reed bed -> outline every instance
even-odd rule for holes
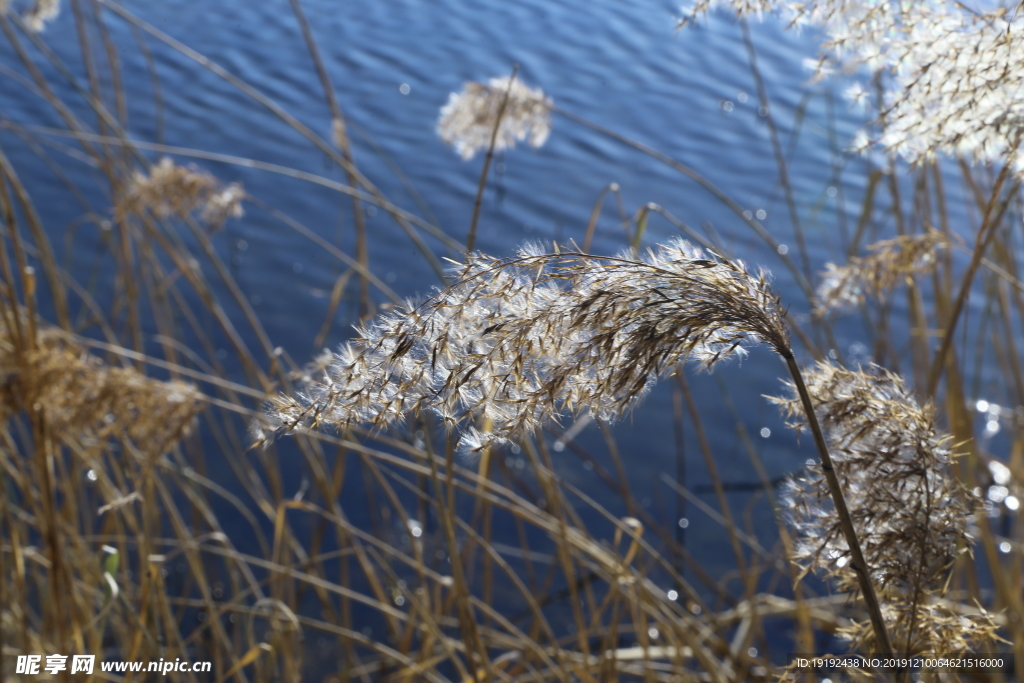
[[[170,673],[180,681],[680,681],[817,680],[826,674],[792,665],[788,653],[1002,654],[1024,665],[1024,568],[1018,512],[1024,492],[1024,371],[1020,359],[1024,290],[1020,269],[1019,117],[991,114],[1019,66],[1020,7],[989,14],[913,10],[910,18],[852,3],[793,4],[791,19],[823,24],[834,52],[820,62],[823,75],[841,52],[874,72],[879,117],[871,131],[883,154],[870,168],[856,230],[842,235],[834,264],[812,264],[782,142],[788,122],[776,121],[757,69],[754,40],[744,31],[798,248],[792,259],[757,217],[685,163],[587,120],[510,75],[464,86],[441,113],[437,132],[465,159],[487,151],[468,231],[398,207],[362,172],[351,147],[347,120],[299,0],[290,2],[331,110],[321,135],[259,90],[112,0],[72,0],[64,10],[76,27],[83,62],[73,70],[46,47],[45,23],[56,20],[60,2],[0,3],[0,29],[21,63],[0,72],[3,82],[47,103],[64,127],[46,128],[0,116],[3,136],[19,136],[64,183],[58,158],[88,163],[104,196],[100,206],[70,181],[62,187],[100,238],[102,281],[69,261],[78,237],[43,224],[34,189],[0,148],[0,681],[18,681],[17,657],[26,654],[94,654],[101,660],[211,661],[213,674]],[[714,230],[697,232],[654,203],[629,211],[615,183],[581,209],[573,243],[525,246],[518,255],[484,255],[472,249],[492,155],[525,140],[538,147],[561,126],[581,126],[680,172],[680,182],[731,209],[744,232],[777,255],[764,269],[746,266]],[[312,144],[346,182],[272,164],[134,139],[128,131],[122,59],[137,59],[151,71],[157,110],[178,94],[160,91],[152,45],[197,63]],[[337,259],[338,272],[317,344],[347,299],[363,322],[348,344],[312,360],[290,358],[270,336],[215,239],[256,212]],[[771,480],[740,415],[707,423],[690,387],[694,371],[710,371],[760,345],[744,363],[774,364],[789,383],[773,399],[798,432],[810,432],[806,469]],[[644,411],[643,398],[659,380],[672,394],[674,411],[660,438],[694,433],[711,483],[704,492],[687,485],[685,453],[653,488],[659,510],[640,504],[627,472],[636,454],[618,444],[615,422]],[[355,245],[343,250],[259,197],[201,167],[205,159],[281,175],[338,193],[350,213]],[[386,282],[387,254],[369,252],[365,207],[387,214],[437,277],[425,298],[404,302]],[[722,476],[706,430],[734,430],[759,481],[740,498]],[[720,529],[733,555],[732,572],[715,573],[679,523],[698,513]],[[974,671],[832,671],[831,679],[1012,680],[1017,671],[1007,667]],[[606,195],[615,197],[626,236],[616,257],[589,253]],[[835,343],[836,327],[851,319],[863,328],[874,365],[857,366]],[[715,3],[745,14],[777,8],[775,2],[702,3],[686,17],[694,22]],[[109,35],[113,23],[130,26],[139,51],[120,56]],[[954,58],[965,45],[1003,70],[981,71]],[[864,47],[892,28],[907,39],[876,54]],[[782,301],[767,267],[790,279],[799,300]],[[647,234],[654,216],[680,234],[658,245]],[[565,476],[567,461],[586,469],[599,492]],[[952,226],[950,206],[962,196],[973,224]],[[50,78],[84,96],[76,109],[60,99]],[[758,534],[751,516],[769,508],[775,532]],[[599,450],[574,438],[589,423],[600,432]],[[151,680],[144,676],[97,674],[88,680]],[[884,69],[907,59],[927,74]],[[940,102],[946,119],[920,122]],[[982,380],[982,356],[999,372]],[[720,381],[723,403],[737,389]],[[938,76],[964,84],[950,93]]]

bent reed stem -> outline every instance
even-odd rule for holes
[[[869,569],[862,552],[848,507],[829,452],[825,438],[818,421],[811,398],[798,365],[792,352],[787,349],[782,355],[785,360],[804,408],[807,418],[818,452],[843,534],[851,553],[851,568],[855,571],[876,637],[883,655],[890,656],[894,654],[892,645],[882,616],[879,602],[870,577]]]

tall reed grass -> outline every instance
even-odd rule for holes
[[[102,280],[69,262],[79,237],[45,224],[38,193],[0,145],[0,678],[16,682],[16,657],[26,654],[95,654],[102,660],[209,660],[215,681],[655,681],[816,680],[826,674],[792,666],[787,653],[831,651],[933,654],[1002,653],[1024,664],[1024,578],[1018,512],[1024,492],[1024,379],[1019,348],[1024,302],[1020,267],[1020,6],[985,14],[946,4],[701,2],[686,12],[691,21],[718,4],[744,14],[785,8],[792,22],[823,25],[827,42],[819,70],[850,65],[870,71],[868,86],[854,96],[874,106],[877,117],[859,142],[881,145],[852,234],[843,233],[836,264],[812,264],[782,139],[790,123],[774,118],[749,29],[744,34],[798,249],[792,259],[756,217],[688,164],[569,111],[511,75],[465,86],[441,114],[437,132],[464,158],[487,151],[467,236],[393,204],[357,164],[347,119],[300,1],[290,2],[331,112],[320,133],[234,74],[112,0],[72,0],[58,19],[59,2],[0,3],[0,29],[20,63],[2,67],[3,83],[44,101],[63,125],[58,129],[0,116],[3,140],[18,137],[62,183],[65,157],[90,165],[105,193],[101,208],[70,181],[63,187],[100,237]],[[578,245],[530,245],[517,255],[488,257],[473,250],[482,197],[494,151],[546,141],[554,118],[647,155],[735,213],[737,223],[778,256],[771,267],[794,282],[795,301],[780,301],[767,271],[750,271],[714,230],[697,232],[654,203],[629,211],[616,183],[579,210]],[[184,94],[159,90],[157,47],[198,65],[307,140],[345,179],[132,138],[122,60],[137,60],[153,76],[156,109]],[[357,337],[307,364],[293,361],[273,339],[215,240],[256,213],[325,251],[339,266],[316,345],[321,345],[346,297],[364,321]],[[762,343],[784,362],[789,393],[773,398],[797,430],[810,430],[818,459],[783,480],[772,480],[741,416],[706,423],[685,362],[710,370]],[[639,501],[627,472],[637,457],[618,444],[615,420],[644,410],[641,400],[659,378],[670,385],[674,411],[658,439],[692,430],[706,465],[709,492],[688,485],[684,453],[651,493],[677,509],[655,513]],[[266,201],[200,167],[209,160],[280,175],[339,193],[351,214],[354,244],[344,250]],[[404,303],[386,282],[388,253],[369,253],[365,207],[388,215],[438,278],[428,298]],[[741,508],[708,437],[708,429],[735,431],[759,480]],[[699,513],[730,545],[734,571],[718,574],[682,530]],[[627,234],[618,257],[589,253],[607,195],[615,198]],[[73,69],[47,47],[43,23],[73,21],[83,61]],[[836,344],[837,323],[859,320],[876,366],[859,367]],[[922,680],[1010,680],[1007,668],[980,672],[922,671]],[[644,250],[654,216],[685,237]],[[563,475],[574,457],[606,488],[594,491]],[[756,532],[754,496],[771,508],[775,534]],[[139,49],[126,55],[110,39],[113,25],[129,27]],[[849,671],[849,679],[907,678],[908,671]],[[574,437],[588,424],[597,424],[603,452]],[[85,96],[74,107],[56,94],[71,89]],[[960,212],[974,217],[971,225],[951,224]],[[964,190],[947,188],[953,169]],[[759,353],[744,363],[776,362]],[[171,680],[208,680],[176,672]]]

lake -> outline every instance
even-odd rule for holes
[[[519,148],[496,155],[484,199],[476,248],[493,255],[509,255],[526,240],[582,241],[594,203],[608,184],[616,183],[629,216],[651,201],[750,264],[768,266],[795,320],[807,321],[810,307],[781,256],[799,263],[798,247],[741,25],[719,14],[696,26],[676,31],[677,4],[660,0],[572,2],[307,0],[304,7],[346,120],[357,165],[391,202],[437,226],[457,244],[465,241],[482,164],[481,155],[465,163],[434,134],[439,110],[463,82],[508,75],[516,65],[523,82],[543,89],[559,109],[649,146],[697,170],[766,228],[780,248],[769,247],[741,218],[700,185],[641,151],[557,113],[550,139],[541,149]],[[794,34],[770,19],[749,29],[783,149],[813,271],[841,258],[867,188],[868,164],[843,152],[865,117],[842,98],[845,80],[811,84],[803,61],[817,53],[815,33]],[[344,182],[344,173],[314,144],[210,70],[165,43],[146,37],[160,82],[157,89],[130,25],[108,11],[111,40],[121,58],[130,136],[135,140],[257,161]],[[298,24],[287,2],[126,1],[123,7],[249,84],[326,140],[331,136],[331,114]],[[264,327],[270,342],[300,364],[350,337],[359,313],[356,285],[350,284],[322,346],[314,345],[343,263],[260,208],[249,204],[246,215],[210,237]],[[772,480],[794,472],[812,455],[810,438],[798,442],[762,395],[778,393],[785,366],[764,348],[709,375],[687,374],[716,463],[738,516],[753,501],[750,531],[763,540],[776,538],[744,441],[748,435]],[[666,380],[614,431],[637,504],[671,528],[685,526],[687,544],[713,577],[735,568],[729,543],[718,522],[690,505],[681,525],[675,494],[660,478],[686,471],[686,484],[714,508],[716,504],[696,431],[687,425],[680,444],[673,428],[673,380]],[[32,192],[38,212],[73,274],[93,278],[99,293],[112,287],[101,220],[111,218],[109,195],[97,171],[61,149],[66,140],[35,129],[69,181],[84,190],[80,201],[71,197],[51,166],[9,126],[0,130],[0,145]],[[195,163],[225,182],[242,182],[247,192],[349,253],[355,253],[349,200],[329,188],[244,164],[180,155],[176,160]],[[402,298],[426,294],[439,280],[415,244],[386,212],[364,204],[371,269]],[[10,74],[26,74],[9,40],[0,38],[0,116],[4,123],[64,127],[54,109]],[[628,512],[591,463],[565,448],[555,454],[558,473],[622,517]],[[71,12],[68,8],[39,37],[80,80],[86,82]],[[591,252],[614,254],[629,244],[614,197],[607,195]],[[34,47],[27,46],[60,99],[92,127],[96,124],[81,95]],[[846,362],[868,362],[870,340],[859,320],[839,321],[835,341]],[[610,467],[600,430],[591,424],[575,435],[578,443],[604,468]],[[245,381],[224,334],[211,325],[210,337],[230,377]],[[680,234],[670,221],[652,214],[642,242],[650,246]],[[348,487],[343,507],[358,522],[367,509],[359,484]],[[423,231],[421,238],[437,258],[459,256],[441,240]],[[236,487],[226,464],[206,462],[211,479]],[[281,473],[289,490],[301,490],[304,475],[298,466]],[[247,329],[241,308],[229,305],[227,313],[240,329]],[[218,297],[229,301],[229,292],[212,277]]]

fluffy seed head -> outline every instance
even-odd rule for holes
[[[873,244],[869,248],[870,254],[865,257],[854,257],[842,267],[828,262],[817,292],[816,312],[820,315],[832,310],[839,310],[857,306],[868,297],[883,299],[895,286],[916,276],[932,272],[938,263],[937,256],[940,251],[948,247],[949,242],[943,234],[934,229],[923,234],[902,236]]]
[[[192,421],[202,408],[201,395],[194,386],[178,381],[161,381],[147,377],[131,367],[110,367],[55,329],[40,332],[33,349],[19,353],[14,351],[9,332],[0,325],[0,375],[6,378],[0,389],[0,419],[7,419],[21,411],[42,410],[55,433],[63,440],[75,440],[81,443],[98,443],[108,439],[129,438],[139,450],[160,454],[188,432]]]
[[[882,128],[878,142],[913,163],[930,160],[940,153],[955,154],[980,163],[1006,163],[1019,174],[1024,174],[1024,160],[1017,152],[1024,129],[1024,100],[1021,83],[1024,79],[1024,12],[1002,8],[981,12],[963,3],[950,1],[878,2],[874,0],[695,0],[686,11],[681,24],[692,21],[715,7],[729,8],[741,16],[779,13],[795,26],[814,25],[823,28],[825,56],[813,63],[819,77],[829,76],[839,65],[849,70],[864,69],[882,85],[878,122]]]
[[[882,609],[882,614],[892,641],[899,644],[901,653],[938,655],[943,656],[987,652],[1000,639],[998,633],[999,627],[993,616],[983,609],[973,613],[958,610],[956,605],[931,594],[919,595],[916,601],[905,596],[888,595]],[[840,630],[839,635],[848,640],[853,651],[868,652],[877,651],[877,644],[873,630],[868,622],[860,621]]]
[[[949,471],[954,458],[949,449],[949,437],[936,430],[932,408],[920,407],[900,376],[876,368],[870,373],[849,370],[827,363],[820,363],[804,375],[819,420],[825,430],[834,463],[866,561],[880,586],[891,586],[905,595],[936,588],[958,551],[968,546],[967,518],[978,501]],[[791,523],[797,532],[795,559],[807,569],[819,568],[845,588],[856,587],[856,579],[849,565],[849,550],[839,524],[824,475],[816,465],[787,483],[786,503]],[[800,400],[795,395],[771,399],[780,405],[795,427],[802,428],[807,421]]]
[[[116,209],[119,220],[130,214],[140,214],[148,209],[157,216],[163,218],[171,217],[184,218],[198,210],[203,221],[212,228],[219,228],[228,217],[240,217],[245,214],[241,204],[246,195],[240,183],[233,183],[223,188],[218,180],[211,175],[192,166],[186,167],[177,165],[170,159],[165,157],[152,167],[148,175],[135,171]]]
[[[488,418],[494,426],[489,434],[466,432],[463,450],[476,450],[523,434],[561,416],[588,413],[602,420],[614,420],[629,410],[659,376],[687,359],[709,369],[742,349],[744,343],[766,342],[780,353],[788,353],[788,335],[783,312],[763,272],[754,277],[741,263],[708,254],[681,240],[639,256],[628,252],[612,259],[573,252],[549,254],[530,247],[511,260],[475,255],[457,270],[457,285],[436,293],[422,303],[378,319],[335,355],[333,366],[315,379],[297,396],[280,396],[271,403],[257,437],[265,441],[271,434],[327,425],[343,426],[363,422],[381,425],[428,408],[452,427],[479,415]]]
[[[35,0],[33,7],[26,12],[23,16],[26,26],[30,31],[37,32],[41,32],[47,24],[58,16],[60,11],[60,0]],[[8,2],[0,2],[0,14],[7,11],[9,4]]]
[[[495,152],[512,147],[526,139],[532,147],[538,148],[546,142],[551,128],[550,113],[554,103],[540,90],[528,87],[519,80],[504,77],[491,79],[488,83],[469,82],[465,84],[461,93],[452,93],[447,103],[441,110],[437,128],[438,135],[448,144],[452,145],[464,160],[471,159],[477,152],[488,149],[501,111],[501,119],[495,139]]]

